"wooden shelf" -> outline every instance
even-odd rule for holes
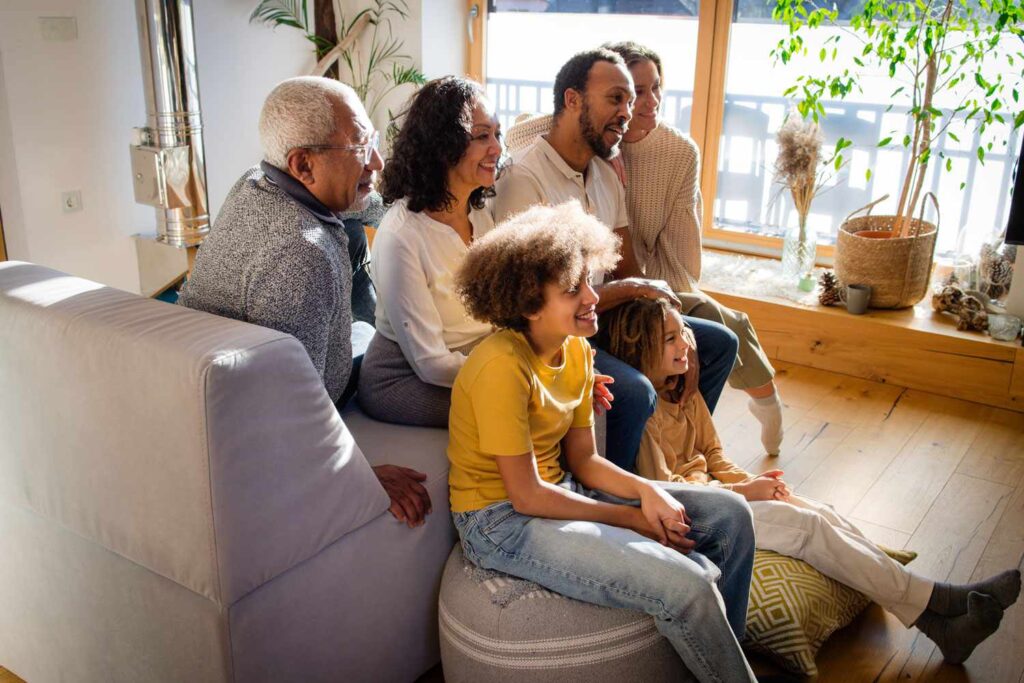
[[[958,331],[952,317],[932,312],[929,297],[913,308],[898,310],[874,310],[857,317],[838,307],[808,307],[778,298],[755,299],[721,292],[707,291],[724,305],[746,313],[753,323],[763,347],[770,358],[999,407],[1024,412],[1024,350],[1018,342],[998,342],[983,333]]]

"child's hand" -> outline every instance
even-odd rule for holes
[[[787,501],[792,494],[788,486],[780,477],[784,473],[780,470],[770,470],[762,474],[750,478],[733,486],[734,491],[741,494],[749,501],[757,501],[770,500]]]

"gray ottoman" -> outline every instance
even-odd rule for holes
[[[695,681],[666,639],[657,632],[653,618],[639,612],[602,607],[566,598],[526,581],[475,567],[465,560],[458,544],[449,556],[443,575],[439,601],[440,644],[445,683],[500,683],[585,681],[591,683],[634,681]]]

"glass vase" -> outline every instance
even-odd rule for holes
[[[808,225],[806,216],[800,216],[797,224],[788,228],[783,237],[782,264],[782,275],[786,281],[795,284],[806,274],[813,270],[816,258],[817,232],[813,226]]]

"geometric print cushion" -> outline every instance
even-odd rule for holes
[[[744,647],[767,655],[789,671],[809,676],[818,675],[815,658],[821,646],[834,632],[850,623],[870,602],[866,596],[822,574],[805,562],[770,551],[760,549],[755,552]],[[893,552],[897,559],[905,563],[914,557],[899,557]]]
[[[815,659],[818,650],[832,633],[851,622],[870,602],[864,595],[822,574],[805,562],[767,550],[756,550],[746,624],[745,647],[768,655],[789,671],[810,676],[818,675]]]

